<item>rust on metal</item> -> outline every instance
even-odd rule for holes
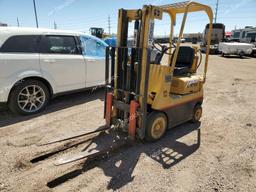
[[[130,105],[130,109],[129,124],[128,132],[129,136],[131,139],[135,139],[136,129],[136,115],[137,107],[140,105],[134,100],[132,101],[131,101]]]
[[[108,126],[108,128],[111,124],[111,118],[112,106],[113,94],[111,93],[107,93],[107,97],[106,100],[107,98],[106,105],[106,116],[105,114],[106,122],[106,126]]]

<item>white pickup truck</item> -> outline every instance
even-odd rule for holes
[[[219,45],[219,50],[222,54],[222,56],[229,55],[240,55],[238,56],[243,57],[245,55],[250,55],[252,53],[253,49],[255,46],[251,44],[246,43],[234,42],[220,42]]]

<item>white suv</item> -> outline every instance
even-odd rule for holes
[[[78,32],[67,31],[63,31],[48,29],[20,28],[8,27],[0,27],[0,106],[7,105],[12,112],[20,114],[32,114],[41,111],[47,104],[50,98],[58,94],[70,91],[84,89],[104,84],[105,66],[105,49],[107,44],[98,38]]]

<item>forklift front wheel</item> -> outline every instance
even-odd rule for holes
[[[202,106],[198,104],[198,105],[195,106],[193,111],[193,115],[192,122],[195,123],[199,121],[202,115]]]
[[[149,141],[154,141],[158,140],[165,134],[167,127],[167,118],[165,114],[164,113],[153,111],[155,112],[151,112],[148,117],[146,133],[146,140]]]

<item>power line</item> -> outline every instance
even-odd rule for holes
[[[89,25],[87,26],[94,25],[97,23],[99,23],[99,25],[102,23],[106,23],[106,19],[99,19],[101,20],[96,20],[88,22],[83,22],[85,21],[81,22],[62,22],[61,25],[66,26],[77,26],[80,25],[78,26],[85,25]]]
[[[94,23],[100,21],[104,22],[105,21],[106,23],[106,19],[101,16],[100,18],[94,18],[86,19],[88,18],[84,19],[80,19],[83,21],[82,22],[77,19],[78,18],[69,19],[65,19],[65,24],[74,24],[89,23]],[[77,20],[77,22],[73,22],[76,20]]]

